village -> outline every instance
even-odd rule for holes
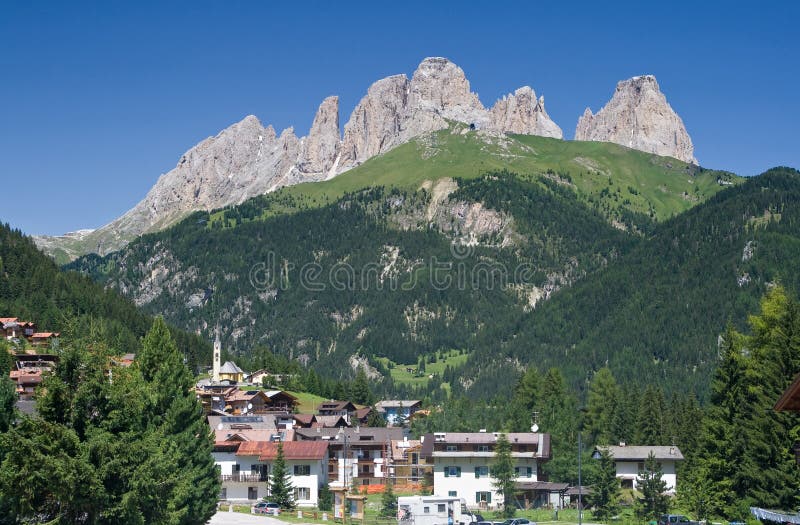
[[[370,407],[343,400],[325,400],[312,407],[302,407],[297,395],[268,385],[282,380],[265,369],[247,373],[230,360],[222,363],[219,337],[214,344],[212,366],[207,376],[198,380],[194,390],[214,437],[213,457],[221,483],[218,506],[225,508],[270,501],[270,482],[280,446],[297,507],[318,509],[323,488],[333,493],[333,518],[363,519],[365,496],[385,492],[387,484],[401,494],[429,494],[459,502],[466,512],[491,512],[502,508],[504,503],[491,474],[500,433],[489,428],[474,432],[434,432],[410,439],[409,422],[429,414],[419,400],[384,399]],[[583,508],[593,488],[549,481],[540,466],[552,459],[550,436],[533,425],[530,432],[506,434],[514,464],[515,506],[522,509],[548,509]],[[16,386],[20,411],[34,414],[34,395],[42,380],[58,363],[58,332],[37,332],[35,323],[14,318],[2,318],[3,338],[12,343],[14,364],[9,376]],[[622,444],[595,449],[595,457],[604,448],[613,456],[621,489],[634,489],[647,457],[652,454],[661,467],[668,494],[676,493],[678,464],[685,458],[677,447]],[[135,354],[125,354],[109,360],[108,373],[112,377],[114,367],[127,367],[135,362]],[[369,426],[375,414],[386,426]]]

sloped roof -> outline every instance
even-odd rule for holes
[[[376,403],[376,409],[379,411],[385,410],[387,408],[413,408],[419,406],[421,402],[418,400],[383,400]]]
[[[403,429],[396,427],[387,428],[381,427],[371,427],[349,428],[345,427],[343,428],[326,428],[296,429],[295,434],[299,439],[312,440],[328,440],[332,442],[343,443],[342,439],[337,437],[340,431],[347,436],[349,445],[358,442],[367,442],[380,443],[389,442],[403,438]]]
[[[670,460],[679,461],[685,459],[677,446],[634,446],[626,445],[624,446],[597,446],[598,450],[607,449],[615,460],[630,461],[642,461],[646,460],[652,451],[656,460]]]
[[[800,412],[800,373],[794,379],[792,383],[782,395],[774,407],[775,411],[783,411]]]
[[[226,361],[220,369],[220,373],[233,374],[244,374],[244,371],[240,368],[232,361]]]
[[[309,459],[320,460],[325,458],[327,454],[328,443],[323,441],[287,441],[283,443],[283,452],[286,460],[304,460]],[[236,456],[258,456],[260,460],[273,460],[277,457],[278,443],[274,442],[258,441],[240,443]]]
[[[410,450],[414,450],[418,449],[421,445],[421,441],[417,440],[392,440],[391,445],[392,454],[392,458],[396,460],[401,460],[405,459],[405,453]]]

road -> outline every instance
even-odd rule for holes
[[[287,522],[282,521],[275,518],[263,515],[253,515],[236,512],[229,512],[226,510],[221,510],[214,515],[208,523],[210,525],[287,525]],[[292,524],[295,525],[304,525],[302,524]]]

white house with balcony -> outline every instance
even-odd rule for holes
[[[490,473],[494,462],[496,442],[501,433],[477,432],[479,433],[439,433],[427,434],[422,437],[421,457],[433,464],[433,493],[438,496],[456,497],[464,499],[470,508],[487,509],[495,509],[503,503],[503,496],[496,491],[493,484],[495,480]],[[517,483],[537,481],[539,476],[539,466],[551,458],[550,438],[549,434],[539,433],[508,433],[506,436],[511,446],[511,454],[514,461]]]
[[[592,457],[598,458],[601,450],[608,450],[614,459],[616,474],[623,489],[638,489],[637,480],[640,473],[644,470],[645,462],[650,454],[652,452],[662,472],[662,478],[666,483],[668,493],[674,494],[677,486],[677,462],[685,460],[677,446],[633,446],[622,443],[618,446],[597,446]]]
[[[221,477],[222,485],[220,500],[232,502],[254,502],[261,499],[268,499],[270,494],[270,482],[278,449],[278,442],[252,441],[228,441],[216,443],[212,453]],[[320,486],[327,483],[327,466],[328,444],[324,442],[283,442],[283,450],[286,466],[294,492],[295,503],[299,506],[313,507],[317,505]]]

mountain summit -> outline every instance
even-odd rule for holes
[[[618,82],[613,98],[595,115],[588,106],[576,127],[575,140],[611,142],[639,150],[664,156],[670,156],[689,163],[697,164],[693,151],[693,145],[681,119],[668,104],[666,98],[661,92],[655,76],[645,75]]]
[[[484,108],[461,68],[446,58],[433,57],[422,60],[410,80],[404,75],[390,76],[374,83],[356,107],[344,128],[344,136],[340,137],[338,96],[327,97],[320,105],[308,136],[298,138],[290,127],[278,135],[271,126],[265,127],[252,115],[198,144],[182,155],[176,167],[161,177],[141,202],[123,215],[103,227],[83,235],[45,236],[36,238],[37,244],[48,252],[70,259],[82,254],[94,252],[102,255],[117,250],[139,235],[162,229],[178,221],[192,211],[213,209],[239,203],[254,196],[270,192],[287,185],[329,179],[424,133],[448,128],[451,122],[459,122],[492,132],[532,134],[561,138],[561,129],[551,121],[544,110],[543,99],[536,100],[532,88],[525,87],[498,102],[490,111]]]

